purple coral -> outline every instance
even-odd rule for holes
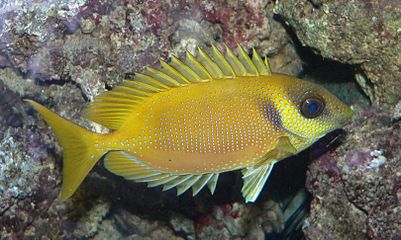
[[[369,152],[351,151],[349,152],[348,152],[345,159],[346,163],[346,165],[350,168],[355,168],[364,164],[370,156]]]

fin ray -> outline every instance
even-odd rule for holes
[[[191,178],[182,183],[178,185],[177,186],[177,196],[182,194],[194,185],[202,176],[203,175],[192,175]]]
[[[258,71],[260,75],[270,75],[272,74],[269,66],[264,63],[261,57],[255,49],[254,47],[252,50],[252,60]]]
[[[172,78],[174,79],[181,84],[185,84],[190,83],[190,81],[178,71],[175,68],[168,64],[164,61],[161,60],[160,62],[161,66],[160,68],[162,72],[163,72],[168,75]]]
[[[206,174],[202,175],[202,176],[197,182],[192,185],[193,196],[196,196],[199,192],[200,190],[204,188],[204,187],[209,181],[213,176],[215,174],[211,173],[210,174]]]
[[[164,176],[159,178],[158,180],[152,181],[148,183],[148,187],[154,187],[158,186],[163,185],[177,178],[179,176],[177,175],[166,175]]]
[[[180,175],[180,176],[172,181],[169,182],[163,185],[163,191],[166,191],[171,189],[177,186],[178,185],[179,185],[188,180],[193,176],[191,175]]]
[[[187,85],[185,84],[180,82],[176,79],[171,77],[167,74],[161,71],[151,67],[146,67],[145,74],[146,74],[152,77],[170,87],[179,87]]]
[[[273,168],[275,162],[274,161],[272,162],[263,164],[263,165],[256,167],[256,169],[252,168],[248,168],[243,170],[243,176],[244,184],[241,191],[246,202],[254,202],[257,198],[262,190],[265,183]],[[249,170],[252,173],[248,173]]]
[[[240,61],[231,50],[226,45],[226,58],[227,60],[233,68],[237,76],[246,76],[246,70],[242,63]]]
[[[222,71],[218,65],[213,61],[207,53],[200,48],[198,48],[198,59],[202,65],[206,68],[213,78],[216,79],[223,78],[224,76],[223,72]]]
[[[234,77],[236,77],[236,74],[234,70],[230,64],[221,52],[216,46],[212,45],[212,50],[213,56],[216,62],[223,72],[225,76]]]
[[[238,44],[237,48],[238,50],[238,57],[241,63],[242,63],[246,70],[246,74],[248,75],[259,76],[258,71],[256,67],[253,62],[243,48]]]
[[[188,66],[176,57],[172,55],[172,59],[170,64],[176,69],[191,82],[201,82],[202,80],[200,76],[193,70]]]
[[[164,90],[169,89],[169,86],[149,76],[145,74],[140,73],[136,73],[134,77],[134,81],[142,82],[152,86],[161,90]]]
[[[207,81],[209,81],[214,78],[212,76],[204,66],[188,51],[186,51],[186,56],[185,63],[189,66],[200,76],[202,80]]]
[[[216,188],[217,183],[219,175],[220,174],[213,174],[213,175],[209,181],[208,181],[207,185],[212,195],[213,195]]]

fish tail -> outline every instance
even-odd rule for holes
[[[95,148],[95,142],[101,135],[89,131],[71,122],[66,120],[43,106],[31,100],[25,100],[37,110],[44,119],[52,128],[63,149],[63,177],[61,193],[60,197],[62,202],[72,196],[89,172],[97,162],[105,153],[100,151]]]

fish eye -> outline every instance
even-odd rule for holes
[[[322,98],[318,97],[320,96],[307,95],[303,100],[301,103],[301,113],[304,117],[309,118],[315,118],[319,116],[322,113],[325,106],[325,103]]]

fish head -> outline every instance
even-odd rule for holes
[[[279,112],[282,126],[287,131],[310,142],[314,142],[326,134],[345,125],[352,115],[351,109],[330,92],[319,85],[290,76],[280,75],[281,80],[281,84],[277,92],[282,94],[275,94],[273,100],[275,105]]]

